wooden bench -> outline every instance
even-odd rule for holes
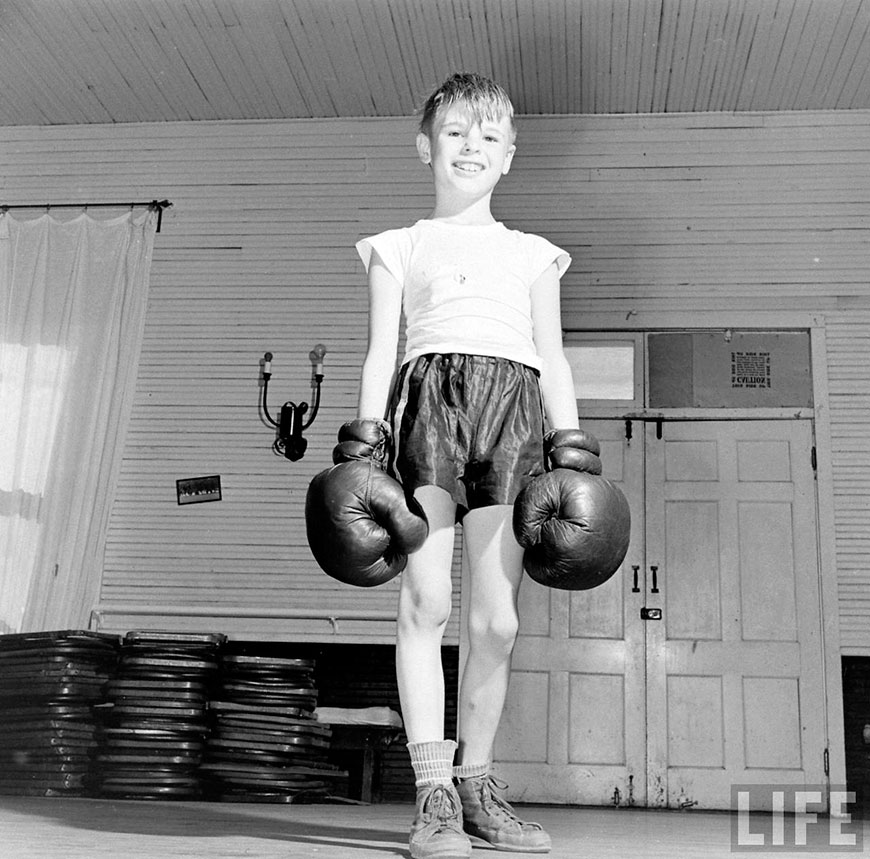
[[[398,739],[403,730],[392,726],[357,724],[333,724],[330,750],[342,752],[361,752],[361,757],[356,765],[348,767],[349,777],[348,789],[351,798],[367,803],[380,802],[382,752]]]

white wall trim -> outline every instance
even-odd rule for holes
[[[622,331],[687,329],[694,330],[717,330],[727,328],[754,329],[809,329],[824,325],[824,317],[819,314],[809,312],[749,311],[670,311],[666,312],[642,311],[615,312],[611,311],[584,311],[581,325],[573,325],[564,316],[562,322],[566,332]]]

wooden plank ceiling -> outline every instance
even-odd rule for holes
[[[521,114],[551,114],[870,109],[870,0],[0,0],[0,126],[203,120],[411,115],[432,87],[454,70],[474,70],[491,75],[507,86]]]

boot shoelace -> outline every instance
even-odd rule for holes
[[[504,790],[508,788],[507,784],[499,781],[490,774],[482,783],[481,792],[484,807],[493,817],[497,816],[521,828],[526,827],[538,829],[542,829],[541,825],[537,823],[525,822],[520,820],[508,802],[492,789]]]
[[[434,787],[426,799],[422,810],[424,818],[429,822],[437,820],[441,824],[441,828],[461,828],[459,821],[459,807],[450,791],[444,786],[439,785]]]

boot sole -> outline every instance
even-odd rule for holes
[[[425,848],[420,851],[411,848],[410,853],[411,859],[470,859],[471,855],[471,846],[466,850],[455,850],[448,848],[434,852]]]
[[[483,847],[494,851],[533,854],[545,854],[551,852],[552,844],[535,846],[534,847],[503,844],[496,844],[476,835],[469,835],[473,847]]]

